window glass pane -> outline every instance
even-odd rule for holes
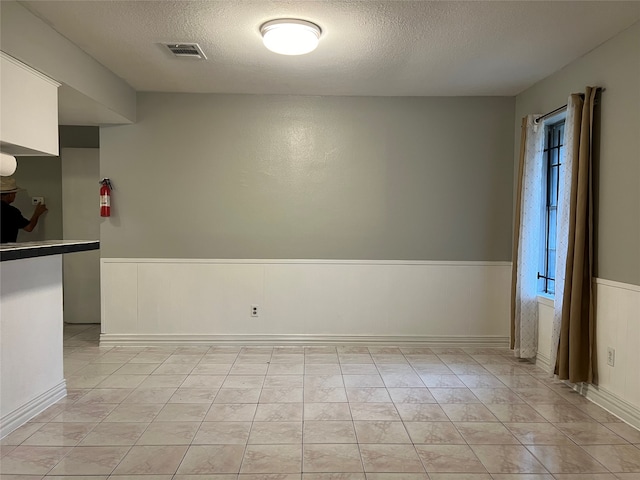
[[[555,293],[555,281],[553,280],[549,280],[548,282],[547,293]]]
[[[558,175],[559,167],[556,166],[551,168],[550,172],[549,185],[549,206],[557,206],[558,181]]]
[[[549,227],[548,240],[548,249],[556,249],[556,231],[557,225],[556,221],[557,213],[557,209],[553,208],[549,210],[549,224],[548,229]]]

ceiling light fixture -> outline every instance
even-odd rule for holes
[[[265,23],[261,26],[260,31],[263,37],[263,41],[266,48],[276,53],[286,55],[300,55],[308,53],[312,51],[317,47],[321,33],[320,27],[313,23],[307,21],[296,19],[277,19]]]

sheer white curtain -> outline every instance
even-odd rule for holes
[[[512,346],[518,358],[534,358],[537,352],[538,308],[537,304],[539,263],[540,259],[540,232],[542,208],[542,191],[543,179],[542,156],[544,140],[544,125],[536,125],[534,120],[538,115],[528,115],[522,122],[523,133],[522,137],[524,145],[521,149],[519,189],[517,202],[516,225],[514,244],[514,261],[512,293]]]
[[[565,172],[571,172],[574,158],[578,152],[574,152],[575,112],[576,106],[570,97],[567,106],[567,111],[565,123],[563,145],[559,170],[559,185],[557,207],[556,245],[555,276],[554,318],[552,332],[549,374],[554,374],[557,358],[562,319],[563,303],[569,237],[570,215],[571,187],[572,177]]]

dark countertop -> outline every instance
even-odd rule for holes
[[[0,244],[0,261],[6,261],[70,253],[100,249],[100,242],[97,240],[49,240],[47,241],[40,241],[16,243],[8,243]]]

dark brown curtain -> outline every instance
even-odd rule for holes
[[[569,101],[566,125],[574,128],[568,133],[565,129],[565,137],[571,144],[566,146],[573,149],[574,154],[571,170],[564,173],[571,176],[571,192],[569,212],[569,233],[560,336],[555,372],[561,379],[567,379],[573,383],[584,382],[597,383],[595,339],[594,294],[592,285],[593,269],[593,201],[592,146],[594,104],[598,88],[587,87],[585,95],[572,94]]]
[[[512,256],[511,298],[511,323],[510,348],[514,350],[515,344],[516,318],[516,295],[518,264],[519,236],[521,217],[522,192],[523,186],[525,155],[527,136],[527,117],[522,117],[519,165],[518,182],[516,197],[516,202]]]

